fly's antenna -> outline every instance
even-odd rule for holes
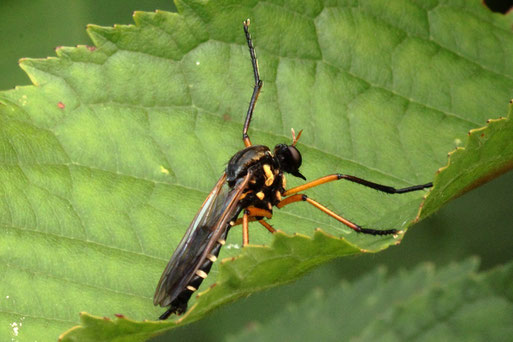
[[[292,127],[291,129],[293,141],[292,142],[292,146],[295,146],[301,135],[303,131],[304,130],[300,130],[298,134],[297,135],[296,137],[295,131]]]

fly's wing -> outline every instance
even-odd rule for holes
[[[228,228],[229,221],[236,213],[239,199],[246,187],[250,174],[238,181],[231,190],[226,182],[226,175],[223,174],[199,210],[172,256],[161,277],[154,296],[154,305],[169,306],[186,286],[208,253],[213,248],[213,244]]]

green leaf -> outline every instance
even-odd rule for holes
[[[511,285],[513,280],[513,264],[484,273],[477,274],[477,261],[471,259],[460,264],[452,264],[436,271],[432,264],[424,264],[411,271],[404,271],[389,277],[382,267],[351,284],[345,282],[326,293],[320,290],[314,291],[301,302],[291,305],[273,317],[265,324],[253,323],[250,328],[227,340],[232,342],[241,341],[295,340],[346,341],[352,340],[365,341],[438,341],[442,340],[461,341],[503,341],[513,334],[513,289]]]
[[[445,165],[447,152],[466,145],[466,132],[483,126],[487,119],[504,113],[513,91],[511,18],[489,13],[478,1],[414,2],[295,3],[286,1],[210,2],[188,0],[176,3],[180,13],[135,13],[135,26],[87,27],[95,47],[58,48],[56,58],[23,61],[21,65],[35,85],[0,93],[0,233],[3,282],[0,286],[1,325],[19,328],[0,332],[1,339],[50,340],[78,323],[78,312],[84,311],[80,326],[69,331],[62,340],[144,340],[155,333],[198,319],[217,306],[253,292],[293,280],[316,265],[336,257],[363,252],[376,252],[400,241],[400,237],[361,236],[304,203],[274,211],[273,225],[285,232],[272,236],[259,227],[251,230],[251,243],[262,245],[240,249],[240,235],[234,230],[220,256],[228,259],[215,266],[187,314],[177,322],[135,322],[158,317],[163,310],[150,305],[155,285],[176,244],[232,154],[242,147],[241,129],[252,86],[251,66],[242,31],[242,20],[250,17],[264,85],[250,130],[252,142],[269,145],[290,141],[290,128],[305,129],[299,145],[304,161],[302,172],[309,180],[339,171],[398,188],[431,181],[437,169]],[[355,184],[330,184],[309,191],[310,196],[365,227],[406,229],[417,216],[424,192],[388,196]],[[505,170],[512,163],[511,149],[496,155],[496,149],[513,137],[509,119],[486,127],[486,142],[473,135],[459,162],[453,161],[435,180],[434,196],[429,196],[419,217],[424,217],[478,181]],[[124,314],[127,319],[101,319],[114,313]],[[301,184],[296,179],[289,179],[290,186]]]
[[[513,99],[510,104],[508,118],[489,119],[487,126],[469,131],[468,142],[466,148],[458,148],[449,154],[449,162],[447,166],[440,169],[435,180],[435,187],[423,204],[420,215],[426,217],[445,203],[513,168],[513,144],[511,144],[511,133],[513,129]]]

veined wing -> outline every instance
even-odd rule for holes
[[[240,210],[238,205],[239,199],[245,189],[251,175],[249,172],[246,177],[239,180],[231,190],[226,182],[226,174],[223,174],[212,190],[199,210],[172,256],[161,277],[154,296],[154,305],[159,305],[163,307],[169,306],[184,289],[206,256],[213,247],[215,242],[225,233],[229,226],[229,222]]]

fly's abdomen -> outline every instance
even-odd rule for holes
[[[225,243],[225,240],[228,233],[227,229],[217,241],[212,249],[200,263],[200,267],[195,272],[191,279],[185,287],[171,303],[170,307],[159,319],[166,319],[170,314],[175,313],[179,315],[183,313],[187,310],[187,303],[192,295],[200,286],[204,279],[206,279],[213,264],[216,261],[222,247]]]

